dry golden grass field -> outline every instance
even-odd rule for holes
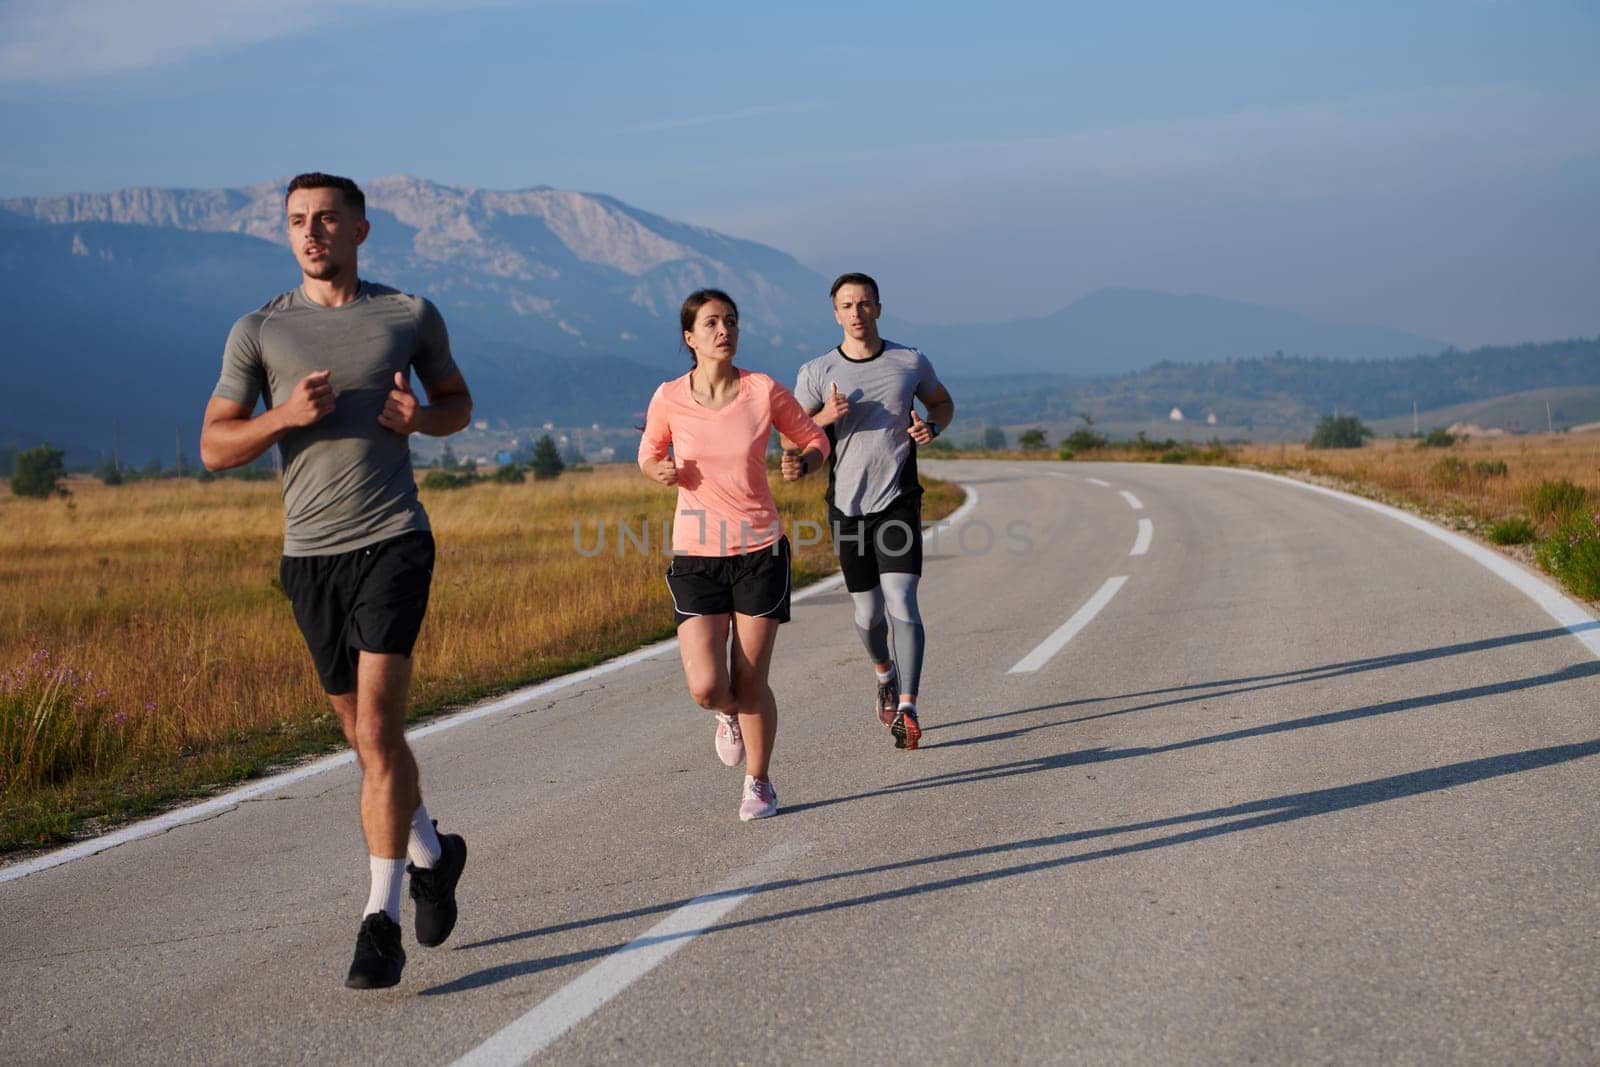
[[[20,499],[0,489],[0,850],[58,841],[101,822],[136,815],[342,743],[277,580],[283,513],[277,482],[177,479],[112,486],[75,476],[66,499]],[[661,540],[675,497],[627,464],[543,480],[422,492],[439,546],[429,613],[416,653],[413,705],[422,714],[596,662],[673,632]],[[773,482],[787,528],[797,519],[823,520],[821,478],[794,486]],[[827,541],[796,552],[796,584],[836,569]],[[933,517],[951,511],[962,495],[956,487],[930,485],[926,511]],[[619,552],[617,531],[625,525],[638,540],[649,527],[648,555],[633,541]]]

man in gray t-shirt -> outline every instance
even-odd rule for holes
[[[222,371],[204,415],[200,454],[208,470],[228,469],[252,462],[276,444],[284,461],[285,541],[280,577],[327,694],[362,768],[361,819],[369,853],[371,887],[346,985],[356,989],[396,985],[405,960],[398,923],[401,889],[409,869],[418,941],[437,946],[456,922],[455,887],[465,863],[467,846],[458,834],[439,834],[421,801],[417,766],[404,734],[412,651],[426,610],[434,557],[432,533],[417,494],[410,461],[409,434],[449,435],[471,419],[472,397],[453,359],[442,317],[429,301],[359,279],[358,250],[369,230],[363,193],[348,179],[313,172],[292,179],[286,195],[287,237],[302,271],[302,284],[236,322],[225,347]],[[413,370],[427,395],[424,405],[409,384]]]
[[[881,309],[876,281],[865,274],[841,275],[832,286],[834,314],[844,333],[841,345],[801,366],[794,395],[825,430],[832,445],[828,494],[830,524],[848,589],[854,602],[856,627],[877,671],[877,713],[902,749],[916,749],[921,733],[916,704],[924,646],[924,632],[916,596],[922,561],[920,499],[922,491],[916,472],[916,445],[929,443],[953,417],[955,404],[926,357],[918,350],[881,339],[876,325]],[[928,411],[925,421],[912,401],[920,400]]]

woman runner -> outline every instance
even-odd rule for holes
[[[658,386],[649,405],[637,461],[647,477],[677,490],[672,563],[667,574],[687,684],[695,702],[717,714],[714,748],[725,765],[744,763],[746,772],[739,811],[740,820],[764,819],[777,813],[777,797],[768,774],[776,731],[776,703],[767,679],[778,625],[790,619],[790,551],[767,480],[765,457],[774,426],[801,450],[785,454],[781,467],[783,480],[795,481],[820,468],[830,449],[825,435],[799,405],[792,393],[767,375],[734,367],[739,316],[733,299],[717,289],[692,292],[679,312],[683,339],[695,362],[688,374]]]

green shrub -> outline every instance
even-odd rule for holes
[[[1530,519],[1541,525],[1559,524],[1571,516],[1583,512],[1587,506],[1589,494],[1586,489],[1564,478],[1554,482],[1545,481],[1528,491],[1525,502]]]
[[[1553,534],[1535,546],[1535,556],[1540,566],[1558,579],[1574,594],[1588,600],[1600,599],[1600,515],[1578,510],[1561,519]]]
[[[1442,428],[1433,428],[1419,443],[1418,448],[1448,448],[1456,442],[1457,437]]]
[[[1046,436],[1042,429],[1036,427],[1022,432],[1018,438],[1018,445],[1021,451],[1030,453],[1046,451],[1048,444]]]
[[[68,496],[67,492],[60,484],[66,473],[64,466],[64,451],[53,448],[47,443],[20,453],[15,457],[14,468],[10,483],[13,493],[20,497],[45,498],[53,495]]]
[[[1187,451],[1180,449],[1169,449],[1160,453],[1158,457],[1158,462],[1163,463],[1184,463],[1187,457]]]
[[[1308,443],[1308,447],[1316,449],[1357,448],[1362,446],[1366,438],[1374,436],[1373,431],[1353,415],[1340,416],[1325,416],[1318,422]]]
[[[491,480],[500,484],[521,484],[527,479],[521,465],[513,463],[508,463],[497,467],[491,476]]]
[[[1537,528],[1524,516],[1514,516],[1491,524],[1487,529],[1485,535],[1492,543],[1501,545],[1530,543],[1538,538]]]
[[[1064,461],[1069,461],[1075,458],[1076,451],[1064,445],[1058,450],[1057,459]]]
[[[1473,469],[1476,474],[1483,477],[1504,477],[1508,475],[1508,467],[1504,460],[1478,460],[1473,465]]]
[[[1063,449],[1070,449],[1075,452],[1084,452],[1104,448],[1108,443],[1108,439],[1103,435],[1097,433],[1086,427],[1074,430],[1062,441]]]
[[[471,472],[454,472],[438,469],[428,470],[424,478],[421,487],[431,490],[444,490],[462,488],[469,486],[477,479]]]

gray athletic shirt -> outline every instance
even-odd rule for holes
[[[413,367],[422,383],[435,383],[457,373],[442,317],[428,300],[364,281],[355,301],[337,308],[311,302],[300,288],[285,292],[236,322],[226,343],[221,374],[213,395],[253,408],[261,398],[267,408],[286,402],[299,382],[312,371],[327,369],[336,398],[334,411],[316,423],[289,431],[278,441],[284,468],[285,556],[316,556],[344,553],[407,532],[431,529],[414,484],[408,437],[388,430],[377,422],[397,373]]]
[[[915,445],[908,433],[914,397],[926,400],[941,385],[929,360],[919,350],[885,340],[879,354],[862,361],[848,359],[838,347],[800,367],[794,394],[808,413],[819,410],[834,383],[850,402],[850,412],[825,429],[833,448],[830,458],[829,504],[846,516],[857,517],[882,511],[902,495],[922,493],[916,470]]]

